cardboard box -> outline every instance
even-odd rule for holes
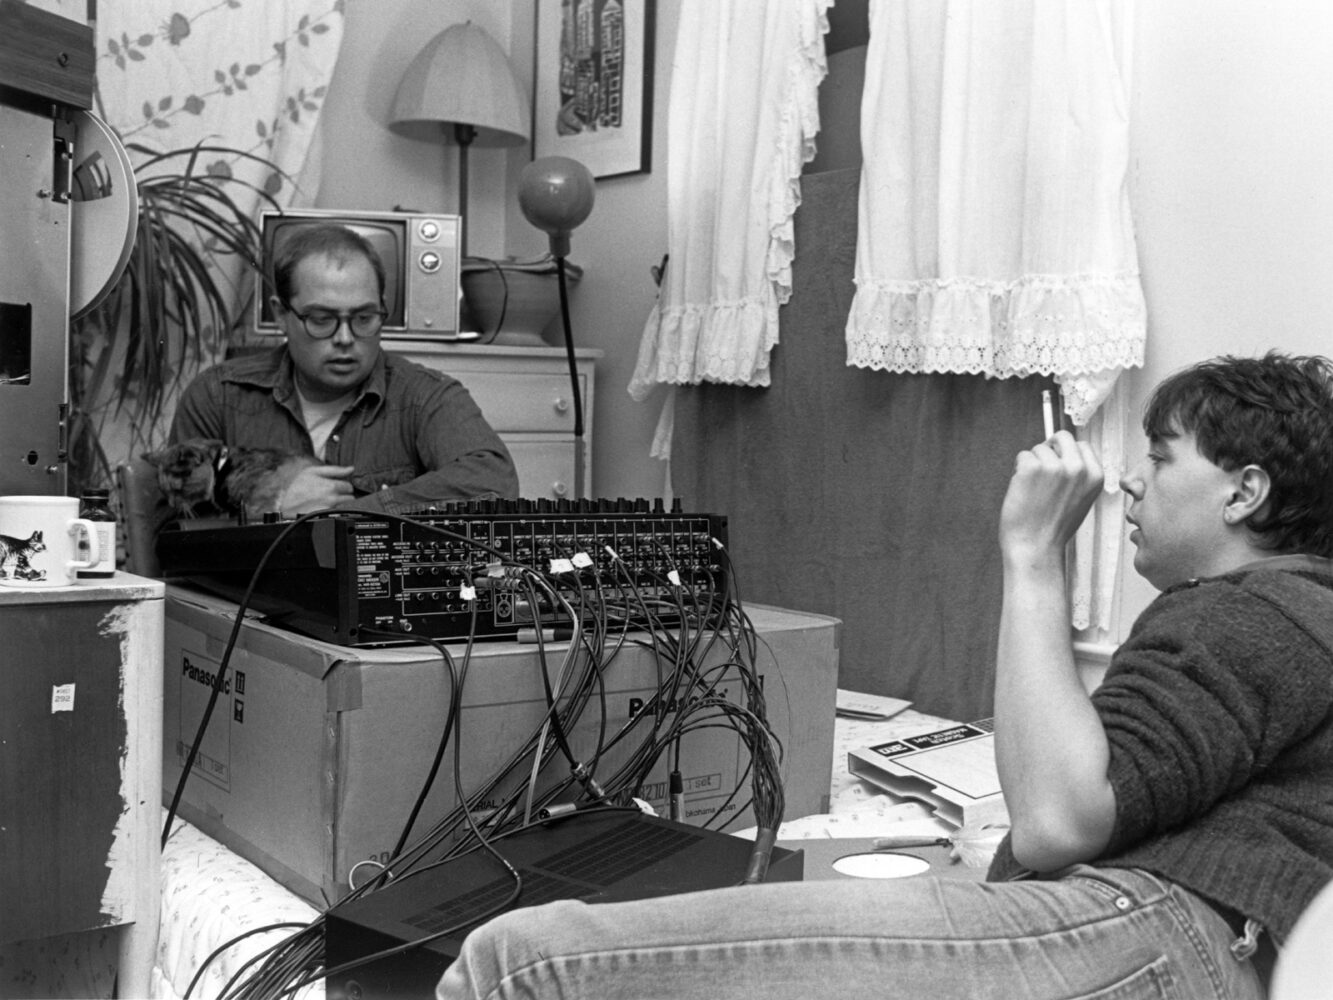
[[[451,681],[439,654],[428,645],[366,649],[332,645],[252,620],[244,621],[230,657],[227,682],[215,706],[177,813],[320,908],[345,894],[353,865],[388,859],[427,777],[450,707]],[[770,723],[783,744],[787,819],[826,811],[831,780],[840,622],[835,618],[758,606],[745,608],[758,636],[757,669],[763,681]],[[524,744],[547,714],[537,646],[505,640],[475,644],[465,679],[458,730],[463,788],[471,794]],[[233,629],[235,604],[200,592],[171,585],[166,599],[164,801],[170,803]],[[749,809],[748,752],[734,731],[712,726],[681,740],[686,821],[702,825],[721,809],[727,815],[709,826],[735,831],[755,824]],[[671,671],[645,646],[629,643],[619,650],[603,672],[608,733],[614,733],[658,688],[659,671]],[[454,809],[455,800],[451,745],[408,843]],[[596,748],[601,717],[596,693],[568,739],[576,757],[586,760]],[[667,761],[659,760],[642,794],[666,816]],[[642,741],[634,738],[608,751],[595,768],[600,781],[615,772]],[[547,643],[547,675],[555,686],[568,642]],[[559,755],[543,771],[542,787],[569,774]],[[734,667],[727,667],[725,695],[738,704],[743,698]],[[726,661],[721,642],[702,661],[711,667]],[[450,642],[446,649],[461,668],[466,646]]]

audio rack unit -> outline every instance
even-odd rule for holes
[[[523,630],[572,625],[568,614],[541,591],[524,585],[522,566],[534,571],[577,607],[594,609],[614,622],[619,614],[633,625],[677,623],[682,603],[695,606],[723,595],[728,581],[725,516],[681,513],[678,500],[668,512],[660,500],[574,501],[493,500],[457,502],[404,518],[366,512],[333,512],[306,521],[193,527],[186,521],[158,536],[157,551],[164,578],[183,580],[238,602],[249,591],[249,607],[268,616],[269,622],[329,642],[352,646],[385,644],[384,631],[440,640],[515,636]]]

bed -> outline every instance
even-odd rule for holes
[[[176,820],[162,857],[162,909],[158,959],[152,975],[153,996],[165,1000],[216,996],[253,956],[282,939],[291,930],[275,930],[246,936],[231,947],[226,946],[248,932],[273,924],[305,925],[316,918],[319,911],[257,868],[183,820]],[[908,708],[886,720],[837,718],[828,813],[789,819],[779,831],[779,840],[856,839],[889,835],[946,836],[953,830],[921,803],[892,796],[849,774],[846,765],[848,749],[929,732],[950,724],[946,720]],[[324,997],[321,982],[294,995],[311,1000]],[[737,836],[753,836],[753,831],[739,831]]]

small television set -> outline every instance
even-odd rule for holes
[[[259,334],[280,332],[271,303],[271,268],[275,249],[295,230],[313,225],[333,223],[347,227],[365,238],[378,254],[385,270],[384,306],[388,312],[382,334],[390,338],[460,339],[460,249],[462,220],[459,215],[326,209],[263,209],[258,219],[266,280],[255,284],[254,325]]]

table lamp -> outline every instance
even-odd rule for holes
[[[561,156],[545,156],[532,161],[521,171],[518,189],[519,206],[528,222],[549,235],[551,253],[556,261],[563,332],[571,379],[574,404],[575,466],[575,498],[582,498],[584,471],[583,410],[569,316],[566,265],[572,231],[586,220],[595,204],[595,182],[589,169],[577,160]]]
[[[458,213],[464,220],[459,255],[466,256],[468,189],[468,155],[470,146],[515,146],[529,141],[530,106],[501,47],[485,30],[469,21],[451,26],[434,37],[410,63],[399,84],[392,107],[390,127],[396,133],[419,139],[454,141],[458,146]]]

